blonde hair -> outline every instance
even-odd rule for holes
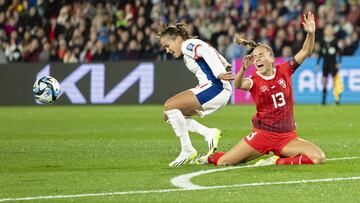
[[[178,23],[174,26],[169,26],[165,24],[161,23],[158,27],[153,30],[154,33],[155,31],[155,35],[159,38],[166,36],[170,36],[175,38],[178,36],[179,36],[184,40],[195,38],[197,38],[197,36],[193,36],[190,32],[187,27],[184,23]]]
[[[274,53],[272,49],[269,45],[261,43],[256,43],[256,42],[252,40],[248,40],[244,39],[242,35],[237,34],[235,37],[235,43],[236,43],[243,46],[253,49],[251,52],[256,48],[259,47],[263,47],[267,49],[272,57],[274,57]]]

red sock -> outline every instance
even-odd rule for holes
[[[225,153],[226,152],[216,152],[216,153],[208,157],[208,163],[211,163],[209,164],[214,163],[212,164],[217,165],[218,161]]]
[[[285,165],[289,164],[293,165],[310,164],[314,164],[314,163],[310,158],[305,155],[298,155],[294,157],[282,158],[277,159],[276,164],[279,165]]]

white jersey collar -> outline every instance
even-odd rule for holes
[[[276,68],[273,68],[273,75],[269,76],[262,75],[262,74],[257,71],[256,70],[256,74],[257,74],[262,78],[266,80],[271,80],[275,78],[276,72]]]

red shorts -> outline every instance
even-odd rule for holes
[[[253,132],[244,138],[245,142],[258,151],[263,154],[267,154],[270,152],[274,152],[275,155],[280,156],[281,150],[292,140],[298,137],[295,131],[283,133],[278,133],[267,131],[260,130],[255,128],[253,128]]]

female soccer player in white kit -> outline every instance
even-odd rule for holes
[[[197,114],[202,117],[216,111],[226,105],[231,95],[232,89],[231,85],[229,81],[235,78],[226,69],[232,66],[212,47],[206,43],[192,36],[184,24],[179,23],[174,26],[161,25],[157,33],[162,47],[176,58],[183,56],[184,61],[187,68],[194,73],[198,80],[199,84],[194,88],[187,90],[176,95],[167,100],[164,105],[164,120],[171,125],[177,137],[179,137],[181,145],[181,151],[179,156],[168,165],[171,166],[180,166],[195,159],[197,155],[197,151],[192,145],[189,136],[189,132],[195,132],[203,136],[208,143],[209,150],[208,154],[212,154],[217,148],[218,143],[221,136],[221,130],[214,128],[209,128],[199,123],[190,117]]]

